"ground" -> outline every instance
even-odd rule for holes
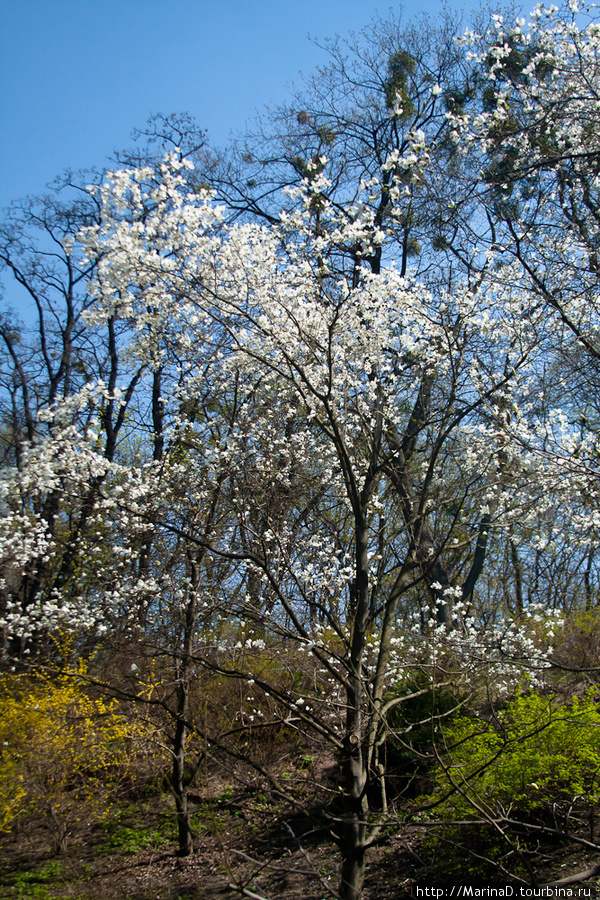
[[[9,900],[182,900],[234,900],[243,896],[269,900],[324,900],[336,886],[338,866],[336,847],[331,843],[317,821],[276,804],[260,790],[239,791],[230,785],[209,802],[196,794],[194,820],[197,838],[197,851],[189,858],[178,858],[173,849],[173,810],[170,796],[161,792],[149,797],[123,800],[102,823],[81,823],[73,829],[64,855],[53,855],[48,831],[40,824],[3,836],[1,843],[0,896]],[[418,828],[394,828],[370,854],[363,900],[407,900],[415,895],[415,885],[434,887],[454,883],[473,884],[472,863],[442,842],[435,843]],[[552,840],[527,847],[540,882],[551,881],[593,866],[600,859],[584,847]],[[600,879],[592,879],[585,887],[600,883]]]

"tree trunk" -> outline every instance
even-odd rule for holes
[[[193,836],[189,820],[188,797],[189,779],[185,775],[186,748],[188,725],[191,657],[196,616],[196,593],[199,575],[198,567],[193,561],[191,565],[192,585],[185,612],[184,641],[181,658],[177,667],[177,701],[175,717],[175,732],[173,746],[172,789],[175,798],[178,830],[178,856],[189,856],[193,851]]]
[[[341,852],[342,860],[340,890],[341,900],[359,900],[363,887],[365,871],[365,849],[367,829],[368,803],[366,792],[368,769],[368,755],[364,751],[365,724],[363,720],[364,682],[364,648],[369,623],[368,534],[365,516],[362,512],[356,515],[355,533],[356,537],[356,561],[354,591],[355,608],[353,612],[351,658],[347,695],[347,709],[345,755],[342,773],[346,808],[342,812],[344,823],[341,836]]]
[[[340,900],[360,900],[364,884],[365,868],[364,850],[359,841],[360,826],[356,830],[353,825],[348,825],[348,830],[353,832],[350,836],[349,846],[342,847],[342,865],[340,889]]]
[[[347,742],[347,757],[344,768],[344,778],[346,790],[346,808],[343,813],[344,827],[342,832],[341,849],[342,862],[340,886],[339,891],[341,900],[360,900],[365,876],[365,848],[368,810],[365,792],[367,775],[361,746],[355,735],[351,735]]]
[[[193,836],[189,820],[188,793],[184,770],[187,729],[185,724],[181,720],[177,721],[173,749],[172,788],[175,799],[177,817],[178,837],[178,856],[190,856],[193,852]],[[187,694],[187,684],[184,688]]]
[[[66,823],[57,812],[54,805],[51,801],[48,808],[48,812],[52,825],[53,837],[52,844],[54,853],[58,855],[65,855],[67,851],[68,833],[68,828]]]

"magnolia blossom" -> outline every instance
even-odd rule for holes
[[[239,622],[254,617],[306,645],[331,678],[346,679],[343,653],[331,664],[329,643],[315,631],[315,616],[327,622],[335,641],[352,646],[352,588],[359,577],[370,581],[375,629],[382,627],[378,611],[398,602],[393,582],[400,562],[406,571],[406,634],[413,635],[409,591],[421,591],[419,621],[429,651],[391,650],[387,630],[373,649],[373,677],[401,678],[400,667],[438,658],[439,651],[490,662],[490,629],[483,618],[458,611],[466,587],[427,577],[444,543],[453,547],[458,568],[472,566],[489,536],[524,524],[543,490],[535,446],[519,413],[542,352],[538,334],[544,315],[514,286],[454,284],[452,290],[432,289],[390,267],[349,280],[330,263],[339,245],[355,242],[367,249],[378,239],[367,206],[349,218],[321,199],[320,230],[314,231],[310,201],[275,228],[246,223],[227,226],[207,193],[190,191],[179,160],[169,155],[157,172],[133,169],[112,173],[99,190],[100,224],[85,229],[79,238],[88,256],[98,260],[86,321],[88,329],[119,328],[122,384],[92,383],[48,412],[49,437],[31,450],[19,471],[6,473],[2,545],[7,599],[4,626],[9,632],[32,634],[39,627],[104,627],[121,617],[177,617],[192,594],[210,616],[231,592]],[[175,551],[186,540],[223,560],[223,583],[204,595]],[[430,164],[423,132],[413,132],[408,155],[390,157],[382,167],[400,180]],[[107,409],[121,429],[117,447],[107,455]],[[520,667],[527,654],[501,651],[492,666]],[[437,544],[429,538],[429,517],[437,517],[446,533]],[[454,607],[454,627],[439,627],[436,618],[445,606]],[[73,523],[68,549],[58,523],[61,516]],[[462,491],[462,511],[453,517],[445,511]],[[357,546],[366,545],[357,575]],[[142,418],[152,394],[152,419]],[[420,403],[422,421],[410,419]],[[24,583],[37,586],[25,598]],[[304,188],[314,196],[314,178]]]

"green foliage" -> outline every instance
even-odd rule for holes
[[[443,98],[445,107],[448,112],[457,115],[463,113],[467,104],[473,97],[473,91],[468,85],[452,85],[444,91]]]
[[[297,762],[297,769],[301,770],[309,768],[313,764],[314,760],[313,755],[309,754],[301,755]]]
[[[63,892],[56,893],[51,885],[55,882],[59,882],[61,878],[63,867],[61,863],[55,860],[46,864],[38,870],[28,870],[20,872],[15,876],[13,884],[14,891],[10,895],[21,900],[58,900],[64,896]]]
[[[337,136],[334,130],[327,126],[324,125],[317,128],[317,135],[319,138],[326,146],[331,147],[335,143]]]
[[[519,694],[491,721],[478,717],[460,715],[442,729],[443,748],[442,763],[437,771],[434,798],[441,801],[439,809],[445,818],[461,818],[473,813],[474,807],[470,800],[493,816],[526,815],[533,810],[561,800],[572,802],[578,798],[592,804],[600,800],[600,713],[597,707],[597,694],[590,690],[582,700],[574,699],[571,704],[556,706],[551,699],[535,693]]]
[[[161,827],[147,828],[136,826],[121,825],[114,829],[107,843],[108,848],[124,854],[135,854],[145,849],[153,849],[163,847],[173,842],[172,828],[167,834]]]
[[[410,97],[408,85],[409,76],[414,73],[416,61],[407,51],[400,50],[393,54],[388,61],[388,76],[384,84],[386,107],[391,110],[401,106],[401,111],[398,117],[403,120],[408,119],[414,112],[414,105]]]
[[[296,155],[291,160],[293,166],[301,177],[309,181],[313,181],[324,170],[325,164],[319,155],[314,156],[308,161],[304,159],[300,156]]]
[[[134,855],[146,849],[158,850],[173,844],[175,840],[175,829],[171,798],[166,795],[155,799],[151,802],[132,802],[115,804],[106,818],[101,822],[96,843],[100,855]]]

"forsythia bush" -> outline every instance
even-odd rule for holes
[[[75,673],[52,678],[46,675],[6,675],[0,679],[0,829],[6,830],[19,816],[40,814],[52,829],[56,850],[64,850],[71,825],[83,818],[90,820],[101,818],[108,812],[115,789],[131,769],[132,758],[145,736],[144,726],[128,719],[118,711],[116,702],[90,697]]]
[[[492,722],[462,715],[443,729],[442,764],[437,771],[435,797],[440,800],[454,787],[454,791],[441,802],[441,812],[452,819],[475,812],[468,798],[494,816],[510,816],[543,806],[550,801],[581,799],[594,804],[600,799],[600,713],[597,707],[597,694],[591,691],[580,701],[574,699],[571,704],[558,706],[550,699],[534,693],[520,694]]]

